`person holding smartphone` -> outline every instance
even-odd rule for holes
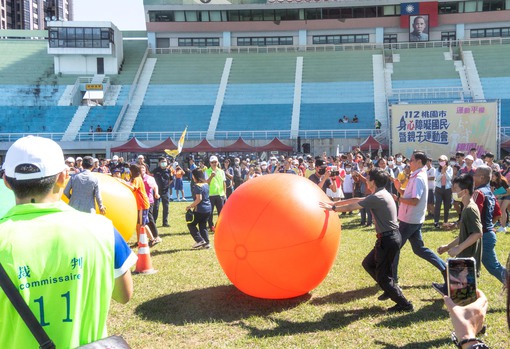
[[[348,212],[353,210],[366,209],[371,210],[375,224],[377,240],[374,248],[365,258],[362,263],[364,268],[380,286],[384,292],[385,297],[379,299],[383,300],[389,298],[396,303],[393,307],[389,308],[387,312],[410,312],[414,311],[413,305],[403,294],[401,289],[396,284],[392,272],[392,263],[397,253],[400,249],[401,241],[401,237],[397,220],[397,211],[395,203],[392,196],[385,188],[390,179],[388,172],[378,168],[369,171],[367,179],[367,184],[373,194],[363,198],[354,198],[342,201],[326,203],[321,202],[320,207],[337,212]]]
[[[464,206],[459,224],[460,232],[458,237],[448,244],[440,246],[436,251],[440,254],[447,252],[452,257],[473,257],[476,262],[476,273],[478,277],[480,273],[482,252],[482,246],[481,239],[483,234],[483,230],[479,211],[475,202],[472,198],[474,191],[474,182],[473,177],[467,174],[463,174],[453,180],[452,194],[455,201],[461,202]],[[433,288],[443,287],[433,282]]]

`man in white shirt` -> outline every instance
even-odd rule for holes
[[[412,172],[404,192],[401,188],[400,184],[397,180],[395,185],[400,194],[399,199],[394,194],[394,199],[399,201],[398,217],[399,221],[399,230],[402,236],[402,244],[402,248],[409,239],[414,253],[427,261],[440,270],[446,283],[446,263],[431,250],[424,246],[421,230],[422,225],[425,219],[428,191],[428,180],[426,170],[427,157],[422,151],[415,151],[411,157],[409,163],[410,168]],[[398,252],[393,263],[393,275],[395,280],[398,280],[398,270],[399,256],[400,252]]]
[[[483,159],[477,157],[477,149],[475,148],[471,148],[470,150],[470,154],[473,158],[473,167],[476,168],[480,166],[484,165],[484,163]]]

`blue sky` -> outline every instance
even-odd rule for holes
[[[79,21],[111,21],[121,30],[145,30],[145,21],[143,9],[143,0],[74,0],[74,20]]]

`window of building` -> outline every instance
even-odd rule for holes
[[[482,9],[482,11],[497,11],[504,10],[505,8],[505,0],[483,0]]]
[[[168,38],[157,38],[156,41],[156,47],[159,48],[169,48],[170,46],[170,39]]]
[[[506,27],[502,28],[496,28],[476,29],[472,29],[470,32],[470,37],[472,38],[476,38],[497,37],[506,37],[510,36],[510,27]]]
[[[441,41],[455,41],[456,39],[456,32],[454,31],[448,31],[446,32],[441,32]]]
[[[69,48],[73,48],[77,47],[82,48],[109,48],[110,43],[114,44],[114,34],[112,28],[96,28],[74,27],[61,27],[59,28],[49,28],[49,43],[50,47]]]
[[[445,2],[443,3],[439,3],[439,13],[441,14],[458,13],[459,11],[459,2]]]
[[[385,34],[383,39],[384,43],[397,43],[397,34]]]
[[[329,35],[313,36],[312,40],[313,44],[338,44],[359,43],[369,43],[369,34],[356,34],[354,35]]]
[[[183,47],[202,47],[215,46],[219,46],[219,38],[179,38],[178,41],[178,46]]]
[[[237,46],[267,46],[288,45],[293,45],[293,36],[287,36],[285,37],[241,37],[237,38]]]

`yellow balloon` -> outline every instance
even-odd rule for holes
[[[136,199],[131,189],[119,180],[110,176],[100,173],[92,172],[93,175],[98,178],[103,204],[106,208],[106,212],[105,217],[109,218],[113,223],[114,227],[120,232],[125,241],[129,241],[136,229],[137,217],[137,208]],[[68,198],[63,194],[62,199],[65,203],[69,203]],[[99,215],[99,209],[96,203],[96,211]]]

